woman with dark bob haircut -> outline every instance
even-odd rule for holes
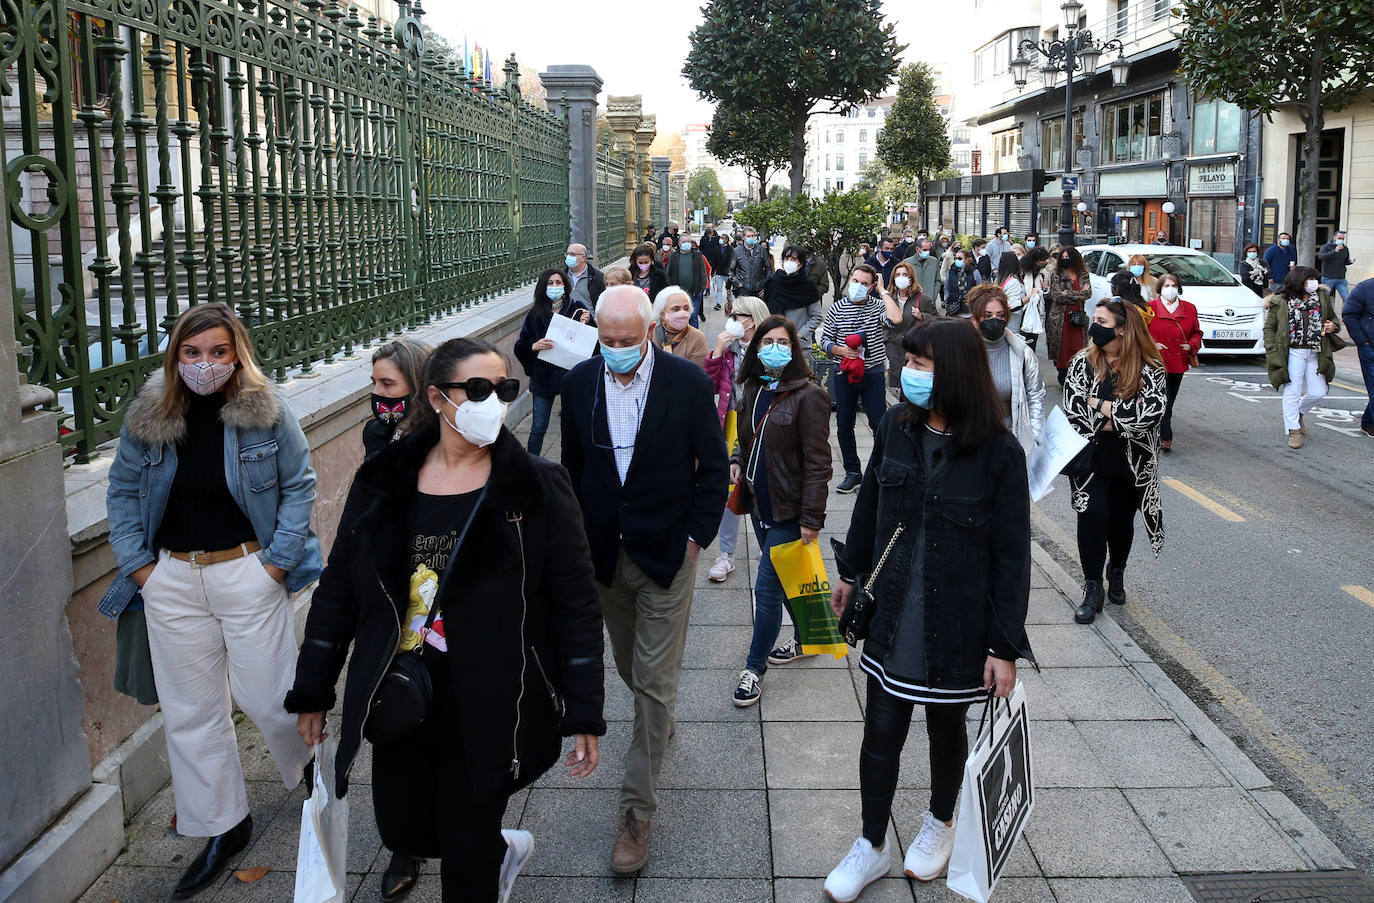
[[[967,755],[966,710],[992,690],[999,696],[1008,696],[1016,681],[1016,659],[1031,656],[1025,629],[1030,573],[1030,504],[1024,450],[1004,425],[982,337],[962,321],[940,320],[917,325],[903,337],[906,361],[900,378],[904,402],[888,410],[880,425],[843,548],[835,555],[840,577],[832,592],[832,608],[842,614],[860,577],[871,574],[886,555],[873,592],[873,610],[860,663],[868,678],[866,719],[859,762],[863,832],[825,882],[825,892],[833,901],[853,901],[865,886],[888,873],[891,854],[886,842],[901,755],[916,704],[925,705],[931,776],[930,804],[917,825],[903,865],[907,876],[928,882],[945,871],[953,846],[955,807]]]
[[[757,703],[767,664],[786,664],[805,656],[795,635],[782,647],[772,649],[780,629],[786,595],[768,554],[773,547],[800,539],[805,543],[815,543],[824,521],[831,472],[830,427],[830,399],[814,381],[793,321],[777,313],[760,322],[741,360],[737,378],[742,401],[738,414],[739,449],[731,457],[731,481],[741,485],[741,498],[748,504],[759,550],[755,590],[756,611],[751,646],[733,696],[735,705],[743,708]]]

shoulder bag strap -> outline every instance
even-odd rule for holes
[[[884,566],[905,528],[905,524],[898,524],[886,548],[864,586],[864,592],[870,596]]]
[[[421,640],[420,644],[417,648],[417,652],[422,651],[426,645],[425,639],[440,611],[442,596],[442,590],[446,585],[466,536],[484,499],[487,492],[487,487],[485,484],[462,529],[451,553],[444,571],[440,577],[433,605],[422,629],[419,633]]]

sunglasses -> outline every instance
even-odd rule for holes
[[[509,378],[494,382],[484,377],[472,377],[463,382],[454,382],[436,383],[435,387],[441,390],[463,389],[469,401],[478,402],[486,400],[494,391],[500,401],[508,404],[514,402],[520,392],[520,384],[517,379]]]

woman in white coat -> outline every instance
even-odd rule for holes
[[[1000,287],[985,283],[970,291],[968,298],[972,322],[984,339],[996,390],[1003,404],[1004,422],[1029,456],[1043,428],[1046,392],[1036,355],[1023,339],[1007,327],[1010,311],[1007,296]]]

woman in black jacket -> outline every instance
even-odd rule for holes
[[[884,846],[901,754],[916,703],[925,705],[931,767],[931,800],[904,862],[907,876],[930,881],[944,871],[952,850],[954,809],[967,755],[965,716],[969,703],[986,697],[989,689],[1005,697],[1016,683],[1016,658],[1031,656],[1024,626],[1029,594],[1030,556],[1029,494],[1024,452],[1003,423],[982,337],[957,319],[919,324],[906,334],[902,389],[905,403],[889,409],[882,421],[842,550],[836,550],[840,579],[832,592],[832,607],[842,613],[860,577],[872,573],[886,554],[874,591],[874,607],[860,665],[869,674],[865,728],[860,760],[863,833],[824,885],[832,901],[854,900],[866,885],[888,873],[890,853]]]
[[[789,245],[783,250],[781,267],[768,276],[762,288],[761,295],[770,313],[787,316],[801,333],[802,327],[810,320],[812,307],[819,322],[821,298],[813,281],[803,265],[804,255],[800,246]]]
[[[353,483],[328,565],[314,594],[293,688],[284,701],[307,744],[319,743],[340,670],[353,645],[344,692],[337,758],[337,793],[343,797],[363,737],[374,742],[372,775],[375,814],[383,844],[401,854],[441,858],[443,900],[494,899],[505,893],[533,843],[524,832],[500,832],[508,797],[531,783],[557,761],[563,735],[577,737],[566,763],[579,778],[596,768],[598,736],[604,733],[601,616],[581,515],[565,469],[526,453],[502,422],[506,406],[520,391],[495,346],[470,339],[452,339],[435,350],[426,371],[427,396],[440,421],[385,448],[362,465]],[[418,728],[391,739],[376,735],[388,713],[373,700],[397,654],[419,649],[434,688],[429,714]],[[432,603],[439,610],[427,628]]]
[[[374,417],[363,426],[364,455],[372,455],[389,443],[423,427],[429,420],[430,412],[424,397],[424,371],[431,349],[426,343],[410,339],[396,339],[379,347],[372,355],[372,383],[371,404]]]
[[[669,284],[663,268],[659,263],[655,247],[652,243],[646,242],[636,246],[631,255],[629,269],[633,283],[644,291],[651,301],[657,298],[658,293]]]
[[[561,389],[567,370],[539,359],[538,353],[553,347],[553,343],[545,337],[553,317],[557,313],[589,324],[593,312],[576,299],[567,296],[568,289],[561,270],[549,269],[540,274],[535,286],[533,302],[514,346],[514,352],[529,378],[532,401],[531,424],[527,448],[532,454],[539,455],[551,419],[553,404]]]

